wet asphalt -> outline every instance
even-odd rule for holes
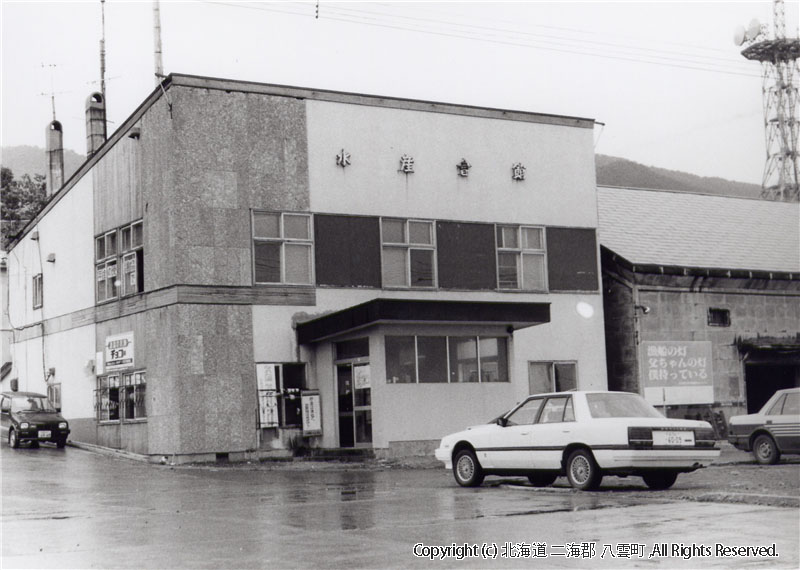
[[[112,457],[74,448],[9,449],[4,442],[0,451],[2,466],[2,568],[260,568],[509,567],[618,568],[775,567],[798,568],[799,508],[686,499],[687,490],[714,494],[717,486],[683,475],[671,491],[652,493],[633,478],[592,493],[578,493],[558,483],[555,488],[535,489],[518,480],[497,480],[477,489],[461,489],[443,469],[384,469],[329,465],[161,466]],[[761,557],[745,550],[723,550],[730,546],[766,547]]]

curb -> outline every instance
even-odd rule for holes
[[[70,441],[66,445],[86,451],[108,456],[131,460],[151,464],[150,458],[147,456],[126,451],[109,448],[92,444],[81,442],[76,442]]]

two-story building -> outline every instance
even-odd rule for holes
[[[91,96],[87,110],[89,158],[9,248],[14,372],[21,390],[49,390],[71,421],[72,439],[179,461],[238,459],[302,445],[323,448],[372,448],[379,456],[428,452],[442,435],[493,418],[529,393],[557,389],[607,388],[593,145],[593,120],[171,74],[166,79],[106,141],[97,125],[103,103],[100,95]]]

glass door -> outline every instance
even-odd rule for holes
[[[336,367],[337,373],[339,428],[339,447],[371,447],[372,441],[371,394],[371,385],[369,364],[364,362],[338,363]]]

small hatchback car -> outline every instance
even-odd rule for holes
[[[32,447],[38,447],[40,442],[53,442],[61,449],[66,445],[67,437],[70,432],[68,423],[45,395],[29,392],[3,392],[0,396],[0,426],[3,436],[7,436],[9,447],[18,448],[21,443],[30,442]]]
[[[732,417],[729,421],[729,442],[739,449],[746,451],[752,451],[756,461],[761,464],[776,464],[783,453],[800,453],[800,388],[792,388],[777,391],[757,413]]]

